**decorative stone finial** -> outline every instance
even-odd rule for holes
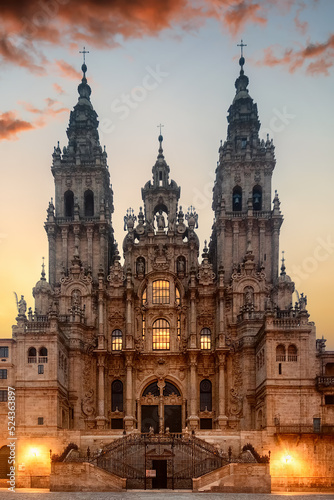
[[[282,251],[282,256],[281,263],[282,261],[281,270],[281,276],[285,276],[286,275],[286,271],[285,260],[284,255],[285,251]]]
[[[42,281],[46,281],[45,274],[46,276],[45,270],[44,257],[42,257],[42,266],[41,279]]]

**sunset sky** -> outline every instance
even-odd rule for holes
[[[171,176],[181,187],[181,204],[184,211],[192,204],[200,216],[198,234],[202,245],[210,238],[213,215],[211,208],[212,190],[220,140],[225,140],[227,127],[226,114],[235,94],[234,82],[239,73],[240,39],[244,40],[245,72],[250,79],[249,93],[258,105],[262,138],[268,133],[274,140],[277,161],[272,188],[278,190],[284,221],[281,231],[281,250],[285,251],[287,272],[295,280],[297,291],[307,294],[310,319],[317,325],[317,336],[327,338],[327,349],[334,350],[334,325],[332,310],[334,299],[334,169],[332,147],[333,142],[334,4],[333,0],[193,0],[23,0],[2,0],[0,11],[1,24],[0,33],[0,180],[1,186],[0,209],[0,337],[10,337],[16,314],[14,292],[25,295],[28,305],[34,308],[32,288],[40,276],[42,256],[48,261],[47,238],[43,226],[49,201],[54,194],[53,178],[50,170],[53,148],[59,140],[61,148],[67,144],[66,130],[70,111],[77,102],[77,87],[81,79],[82,47],[86,47],[87,78],[92,90],[91,101],[99,116],[101,144],[106,146],[114,195],[115,210],[113,218],[116,239],[120,248],[124,237],[123,216],[130,205],[138,213],[141,202],[141,188],[151,177],[158,150],[158,124],[163,123],[164,153],[171,170]]]

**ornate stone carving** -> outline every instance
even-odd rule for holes
[[[92,389],[87,392],[86,392],[84,397],[81,402],[81,406],[82,412],[86,417],[94,417],[96,414],[96,410],[94,404],[94,390]]]
[[[113,265],[113,266],[110,267],[110,272],[107,278],[111,285],[115,286],[119,286],[123,284],[125,277],[124,271],[122,266],[118,260],[116,260]]]

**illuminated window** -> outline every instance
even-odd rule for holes
[[[211,333],[210,329],[206,328],[203,328],[200,335],[200,341],[201,347],[199,348],[206,350],[211,349]]]
[[[153,350],[169,350],[170,346],[170,340],[169,323],[164,319],[157,319],[153,324]]]
[[[153,282],[153,303],[156,304],[168,304],[170,300],[169,293],[169,281],[162,280],[158,280]]]
[[[180,338],[181,334],[181,319],[180,314],[177,319],[177,335],[178,339]]]
[[[142,318],[142,336],[145,337],[146,331],[146,322],[145,315],[143,315]]]
[[[176,304],[179,305],[181,304],[181,299],[180,292],[178,288],[178,287],[175,288],[176,300]]]
[[[147,289],[145,288],[142,294],[142,305],[146,305],[145,304],[147,301]]]
[[[114,351],[118,351],[122,350],[122,331],[117,329],[112,332],[112,350]]]

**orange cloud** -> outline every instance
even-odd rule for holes
[[[264,57],[262,61],[258,61],[258,64],[272,66],[280,65],[288,67],[288,71],[292,73],[297,69],[303,67],[306,62],[306,73],[311,75],[322,74],[327,75],[329,74],[328,69],[334,65],[334,34],[332,34],[325,43],[310,43],[305,47],[298,50],[291,49],[285,49],[282,56],[278,56],[274,55],[274,47],[270,47],[264,50]],[[309,61],[314,58],[316,60]]]
[[[59,84],[55,83],[54,82],[53,87],[58,94],[61,95],[65,94],[65,91],[64,90]]]
[[[308,23],[306,21],[302,22],[299,17],[301,13],[305,8],[305,4],[301,4],[299,8],[297,9],[296,14],[294,18],[295,25],[298,31],[300,31],[304,36],[307,31],[308,27]]]
[[[72,79],[76,80],[80,80],[82,77],[82,73],[76,70],[69,64],[63,60],[56,60],[56,65],[58,69],[60,72],[61,76]]]
[[[46,107],[42,109],[37,108],[32,105],[31,104],[24,101],[20,101],[19,104],[22,105],[25,110],[33,114],[39,115],[42,116],[55,116],[61,113],[65,112],[69,112],[69,109],[65,107],[59,107],[56,110],[54,106],[59,105],[63,106],[60,102],[54,99],[50,98],[45,98],[47,99],[44,99],[46,103]]]
[[[259,15],[259,11],[261,8],[259,4],[254,4],[244,1],[240,2],[226,11],[224,18],[226,24],[233,35],[235,35],[241,31],[248,22],[250,22],[264,25],[267,21],[264,17]]]
[[[163,4],[154,0],[1,0],[2,37],[0,39],[0,60],[27,68],[42,75],[48,62],[38,46],[43,48],[43,43],[73,48],[88,44],[92,47],[111,48],[118,46],[120,39],[141,38],[145,36],[158,36],[161,32],[178,26],[183,30],[196,30],[210,18],[216,18],[233,36],[245,29],[246,24],[266,25],[269,10],[276,9],[274,15],[285,15],[296,7],[294,21],[297,30],[304,34],[308,28],[307,23],[300,20],[300,14],[309,5],[305,2],[292,0],[198,0],[164,0]],[[275,55],[273,48],[269,47],[266,51],[262,63],[272,65],[278,64],[287,65],[289,72],[303,66],[303,57],[309,57],[300,51],[288,49],[280,56]],[[307,73],[311,74],[324,73],[321,62],[323,51],[321,43],[308,46],[315,60],[311,61]],[[81,78],[81,74],[64,61],[59,59],[56,64],[61,75],[67,78]],[[319,55],[314,54],[318,49]]]
[[[29,122],[20,119],[16,117],[16,112],[11,111],[0,114],[0,140],[17,140],[17,134],[24,131],[31,130],[35,128],[33,124]]]

